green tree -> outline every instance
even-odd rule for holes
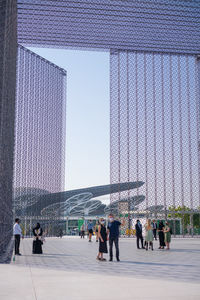
[[[187,213],[191,211],[191,209],[190,208],[185,206],[181,206],[175,207],[176,206],[171,206],[170,208],[169,206],[169,211],[173,212],[168,214],[168,218],[177,218],[181,219],[182,225],[185,228],[183,229],[187,228],[187,225],[190,225],[190,213]]]
[[[200,228],[200,213],[194,213],[193,218],[193,226],[196,228]],[[198,211],[200,211],[200,207],[198,207]]]

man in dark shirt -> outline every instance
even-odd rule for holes
[[[139,240],[141,240],[142,249],[144,249],[143,243],[142,228],[142,223],[141,225],[140,220],[137,220],[135,227],[136,231],[137,243],[137,248],[140,249],[139,244]]]
[[[107,229],[108,229],[107,233],[109,234],[109,249],[110,257],[109,261],[112,261],[113,259],[113,242],[114,242],[116,250],[116,257],[117,261],[120,261],[119,256],[119,226],[123,225],[123,227],[125,222],[123,219],[122,223],[116,220],[114,220],[114,217],[111,213],[109,216],[109,221]]]

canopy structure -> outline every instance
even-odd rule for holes
[[[27,194],[28,195],[22,194],[18,195],[14,201],[16,206],[16,215],[24,217],[35,217],[39,218],[42,216],[55,216],[72,215],[87,214],[94,213],[95,209],[97,214],[104,213],[105,204],[104,206],[100,200],[93,199],[104,195],[108,195],[116,193],[120,190],[121,191],[132,190],[137,189],[142,186],[144,182],[139,181],[137,182],[129,182],[87,188],[57,193],[49,193],[45,191],[30,189],[31,193]]]

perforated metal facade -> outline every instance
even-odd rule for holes
[[[16,105],[15,138],[15,167],[14,188],[26,187],[46,190],[50,192],[59,192],[64,190],[64,171],[65,143],[66,103],[66,71],[60,68],[31,51],[19,45],[18,50],[17,94]]]
[[[9,261],[10,256],[12,249],[12,223],[13,219],[12,208],[12,190],[13,168],[14,133],[15,100],[16,70],[17,37],[16,36],[17,31],[16,28],[17,14],[16,5],[16,1],[12,0],[0,0],[0,263]]]
[[[154,211],[154,218],[167,218],[170,211],[175,214],[176,208],[180,207],[180,214],[186,210],[192,212],[200,210],[199,170],[199,110],[198,77],[197,60],[195,56],[166,54],[142,53],[127,51],[111,51],[111,179],[112,183],[124,181],[142,180],[146,183],[139,191],[146,196],[146,200],[138,206],[138,211],[145,211],[148,218],[148,211]],[[132,192],[119,192],[120,194],[112,196],[112,201],[134,195]]]
[[[199,187],[198,180],[195,174],[197,167],[197,152],[194,140],[199,135],[192,129],[199,123],[195,116],[193,125],[193,114],[197,114],[191,106],[188,99],[193,101],[194,83],[191,76],[195,71],[189,68],[194,64],[194,57],[173,57],[168,54],[173,53],[196,55],[200,54],[200,23],[199,19],[200,7],[200,0],[156,0],[152,1],[148,0],[57,0],[0,0],[0,35],[1,39],[0,62],[0,70],[2,75],[0,79],[1,121],[1,180],[1,217],[2,223],[0,239],[0,246],[5,252],[5,243],[10,240],[12,219],[11,202],[12,163],[14,138],[13,134],[16,49],[16,5],[18,5],[18,40],[20,44],[35,46],[84,48],[106,50],[111,50],[141,51],[158,53],[158,56],[139,54],[131,52],[127,55],[119,52],[120,60],[115,55],[111,53],[111,98],[117,91],[116,108],[112,98],[111,101],[111,162],[111,169],[113,168],[114,158],[120,163],[115,176],[111,176],[112,181],[120,180],[124,177],[129,178],[133,176],[147,178],[150,169],[148,162],[152,163],[162,161],[162,171],[160,165],[154,163],[154,176],[151,183],[149,179],[146,188],[148,202],[152,195],[159,204],[160,194],[164,195],[164,206],[168,206],[168,200],[171,196],[171,203],[188,203],[188,196],[191,201],[191,207],[195,208],[198,202],[196,195]],[[158,82],[144,84],[144,89],[138,87],[135,106],[131,107],[131,103],[125,100],[125,89],[120,90],[121,86],[126,86],[131,89],[131,85],[140,83],[145,74],[149,76],[148,63],[150,59],[150,69],[153,63],[162,77]],[[174,62],[178,69],[182,70],[182,66],[186,63],[186,68],[181,76],[181,82],[175,81],[179,88],[186,91],[187,95],[183,102],[177,102],[181,109],[178,113],[179,126],[175,121],[175,102],[176,96],[182,98],[182,92],[174,88],[174,74],[180,71],[174,70]],[[168,104],[163,100],[161,106],[165,109],[161,113],[156,105],[152,103],[152,99],[157,99],[157,91],[163,92],[162,99],[166,99],[165,82],[165,76],[169,90],[172,94]],[[137,60],[131,56],[137,56],[138,65],[134,70],[139,74],[133,79],[133,83],[126,81],[127,65],[132,71],[132,63]],[[168,120],[158,122],[157,114],[170,115]],[[135,153],[136,164],[133,168],[133,160],[129,161],[127,157],[132,155]],[[185,160],[184,137],[187,141],[186,145],[189,157]],[[169,143],[170,152],[164,150],[168,140],[168,134],[171,139]],[[150,100],[151,107],[143,100],[153,93]],[[116,69],[120,70],[122,61],[125,67],[120,72],[120,78],[116,73]],[[149,124],[145,121],[152,113],[154,117]],[[144,144],[143,160],[138,156]],[[171,173],[169,181],[172,185],[172,189],[168,184],[167,172]],[[137,141],[132,153],[131,146],[132,141]],[[152,162],[147,156],[152,156],[149,147],[153,149]],[[153,81],[157,80],[157,73],[153,72]],[[166,138],[159,137],[159,128]],[[166,65],[157,61],[162,60],[167,60]],[[189,173],[185,173],[185,163],[188,167]],[[162,180],[163,185],[160,193],[159,184]],[[184,188],[186,182],[190,182],[190,187]],[[181,198],[176,198],[177,193],[182,193]],[[116,147],[120,148],[120,153],[116,154]],[[187,118],[182,112],[186,109]],[[164,84],[163,88],[159,87],[162,81]],[[160,138],[162,145],[156,143]],[[176,187],[179,180],[181,188]],[[124,63],[127,58],[132,62]],[[134,115],[137,122],[133,124]],[[177,153],[181,155],[176,161]],[[129,131],[132,125],[134,132]],[[140,119],[141,114],[145,119]],[[172,74],[168,68],[172,68]],[[139,104],[142,98],[142,106]],[[151,135],[152,141],[148,141]],[[126,143],[125,149],[122,143]],[[160,55],[165,52],[166,56]],[[151,127],[152,132],[148,133]],[[134,139],[130,137],[134,134]],[[183,137],[183,142],[179,136]],[[158,147],[161,147],[160,153]],[[120,68],[116,66],[120,64]],[[193,186],[197,183],[197,187]]]
[[[174,0],[141,0],[67,0],[18,0],[18,35],[19,43],[29,45],[34,45],[66,47],[81,47],[105,49],[117,49],[164,52],[192,53],[197,54],[200,52],[200,23],[199,19],[200,9],[200,1]]]
[[[22,227],[24,224],[24,218],[29,218],[33,216],[39,218],[40,214],[37,215],[36,210],[40,211],[38,207],[38,196],[43,194],[54,193],[64,191],[65,171],[65,147],[66,99],[66,71],[62,69],[31,51],[19,45],[18,50],[17,86],[16,103],[15,134],[15,153],[14,176],[13,186],[14,190],[14,202],[15,216],[22,218]],[[30,209],[34,203],[35,205],[32,211]],[[27,215],[27,208],[29,208],[29,213]],[[28,225],[28,231],[30,230]]]

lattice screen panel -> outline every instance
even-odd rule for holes
[[[18,38],[20,44],[31,45],[36,45],[60,47],[81,47],[105,49],[116,49],[171,52],[199,54],[200,48],[200,29],[199,25],[200,1],[170,0],[106,0],[22,0],[18,0]]]
[[[32,227],[37,220],[43,223],[40,205],[42,195],[64,191],[65,168],[65,127],[66,111],[65,107],[66,95],[65,87],[66,79],[66,71],[37,55],[33,52],[19,45],[18,50],[17,92],[16,103],[15,144],[14,188],[14,208],[15,216],[22,218],[22,225],[25,235],[29,235]],[[56,220],[57,224],[59,220],[59,214],[52,217],[45,216],[44,221],[47,228],[50,221],[52,227]],[[51,234],[55,233],[51,229]]]
[[[183,0],[152,0],[82,0],[0,0],[0,80],[1,123],[0,132],[1,145],[0,156],[1,166],[0,255],[7,255],[7,248],[12,235],[12,198],[14,126],[16,59],[16,30],[18,30],[18,42],[25,45],[37,45],[51,47],[71,47],[107,50],[114,49],[118,51],[111,54],[111,182],[140,179],[146,181],[145,188],[137,191],[145,193],[146,200],[139,205],[142,209],[154,205],[164,206],[165,212],[170,205],[185,205],[194,210],[199,206],[198,134],[197,129],[199,121],[197,116],[198,112],[195,93],[197,76],[195,68],[195,58],[191,56],[173,56],[166,53],[200,54],[200,29],[199,22],[200,2],[196,0],[189,1]],[[33,190],[60,190],[58,174],[62,174],[63,170],[58,170],[52,162],[55,152],[63,147],[59,144],[53,143],[58,137],[64,140],[60,130],[63,126],[64,116],[55,109],[52,100],[54,96],[62,98],[62,80],[53,80],[50,76],[56,77],[55,66],[42,60],[38,61],[34,55],[21,49],[18,57],[25,59],[21,65],[21,86],[18,86],[18,95],[22,95],[17,104],[22,104],[21,119],[15,121],[22,136],[16,143],[16,149],[22,157],[15,162],[15,177],[14,181],[15,191],[23,194],[24,189],[30,188],[31,202]],[[49,167],[42,155],[40,156],[39,149],[45,150],[45,144],[52,145],[51,152],[46,151],[49,158]],[[118,52],[119,49],[134,51],[152,51],[158,55],[130,52]],[[34,102],[37,97],[40,104],[40,111],[35,115],[36,103]],[[25,142],[30,132],[35,137],[25,146]],[[53,123],[57,129],[56,134],[49,135]],[[26,168],[23,176],[16,177],[17,171],[21,175],[22,168]],[[42,84],[46,84],[51,83],[48,90],[42,88]],[[132,197],[132,192],[120,194],[126,197]],[[53,167],[56,180],[51,184]],[[55,113],[48,113],[50,103]],[[43,106],[42,98],[49,101]],[[18,7],[18,29],[16,21]],[[31,167],[27,168],[29,162],[33,163]],[[24,103],[25,97],[29,100]],[[55,117],[58,112],[59,118]]]
[[[12,251],[12,238],[13,232],[12,227],[13,223],[12,204],[12,189],[13,167],[14,132],[15,101],[16,70],[17,39],[17,27],[16,29],[17,14],[16,1],[12,0],[0,0],[0,262],[9,262]]]
[[[138,207],[138,216],[161,218],[173,218],[176,208],[181,207],[180,212],[184,214],[184,210],[195,212],[200,211],[199,178],[199,97],[197,83],[197,61],[195,56],[130,52],[126,51],[111,51],[111,179],[111,183],[140,180],[145,182],[144,186],[137,190],[137,194],[144,194],[146,198]],[[111,201],[126,198],[133,196],[132,191],[124,192],[120,192],[111,196]]]

